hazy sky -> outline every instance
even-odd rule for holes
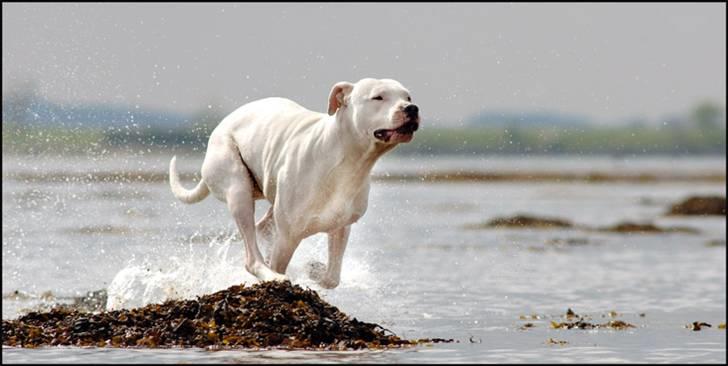
[[[108,102],[190,112],[210,103],[227,112],[248,101],[267,96],[286,96],[311,109],[325,112],[329,88],[339,80],[355,81],[364,77],[393,78],[402,82],[412,93],[426,120],[436,125],[461,121],[479,110],[550,110],[583,115],[607,122],[639,115],[652,119],[671,113],[683,113],[698,101],[708,98],[723,104],[726,97],[726,3],[571,4],[377,3],[350,4],[296,3],[231,3],[33,4],[2,3],[3,93],[27,79],[37,80],[39,93],[55,101]]]

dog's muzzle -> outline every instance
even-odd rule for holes
[[[413,121],[409,121],[404,124],[400,127],[394,130],[397,132],[403,134],[410,134],[418,130],[419,125],[417,122]]]
[[[399,127],[395,129],[381,129],[375,130],[373,134],[375,138],[385,142],[389,142],[394,136],[398,143],[401,139],[403,143],[404,142],[411,140],[413,133],[419,129],[419,123],[414,120],[410,120]]]
[[[394,129],[378,129],[373,132],[374,137],[384,142],[409,142],[412,138],[413,133],[419,129],[419,108],[413,104],[408,104],[402,111],[405,116],[405,120],[403,124]]]

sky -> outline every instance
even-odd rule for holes
[[[55,102],[109,103],[190,113],[209,106],[226,114],[249,101],[270,96],[287,97],[310,109],[325,112],[329,88],[338,81],[356,81],[365,77],[396,79],[409,89],[426,122],[440,126],[459,125],[479,111],[546,111],[582,115],[595,122],[608,124],[640,117],[656,122],[668,115],[685,113],[697,103],[707,99],[726,105],[726,3],[340,3],[99,3],[2,3],[2,94],[33,81],[39,94]]]

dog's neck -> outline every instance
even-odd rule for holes
[[[348,179],[352,184],[368,182],[369,175],[375,163],[382,155],[395,147],[395,145],[376,142],[368,136],[361,136],[362,132],[356,130],[354,125],[340,110],[334,115],[328,117],[324,124],[323,143],[323,151],[328,154],[336,154],[337,158],[335,165],[331,167],[334,174],[338,172],[349,175]]]

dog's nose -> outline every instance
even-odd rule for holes
[[[409,116],[415,116],[417,115],[419,110],[417,106],[413,104],[411,104],[404,108],[404,112]]]

